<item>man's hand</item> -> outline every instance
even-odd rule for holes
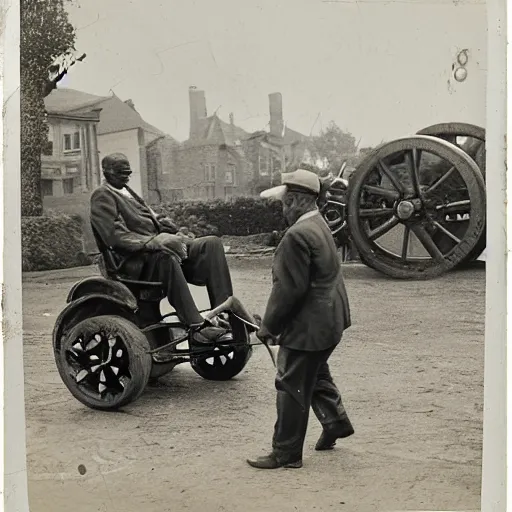
[[[257,338],[261,341],[266,344],[272,345],[276,343],[277,339],[274,335],[270,333],[264,325],[261,325],[259,330],[256,333]]]
[[[167,233],[174,234],[178,232],[178,226],[168,217],[164,214],[158,214],[156,217],[162,227]]]
[[[182,260],[187,259],[187,247],[184,238],[179,235],[172,235],[168,233],[160,233],[146,245],[147,250],[152,251],[163,251],[177,255]]]

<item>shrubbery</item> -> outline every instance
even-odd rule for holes
[[[197,236],[210,235],[244,236],[285,230],[285,225],[281,203],[250,197],[238,197],[228,200],[196,201],[184,201],[173,203],[166,203],[152,207],[156,212],[168,214],[177,225],[187,227]]]
[[[92,263],[83,251],[83,234],[81,217],[74,215],[57,214],[59,215],[47,215],[39,217],[22,217],[21,222],[22,248],[22,271],[38,271],[68,268],[90,264]]]
[[[244,236],[266,234],[261,240],[262,245],[276,246],[280,240],[285,229],[285,225],[280,203],[249,197],[240,197],[227,200],[197,201],[184,201],[153,206],[155,212],[168,214],[178,226],[187,228],[198,237],[212,234],[220,236]],[[22,217],[22,268],[23,272],[60,269],[92,264],[92,259],[85,254],[83,246],[88,244],[81,215],[47,211],[43,217]]]

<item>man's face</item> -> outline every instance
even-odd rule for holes
[[[104,169],[104,174],[107,181],[110,185],[116,188],[123,188],[129,181],[130,176],[132,172],[129,163],[126,161],[117,161],[108,169]]]
[[[287,191],[284,196],[282,201],[283,209],[283,215],[286,222],[289,227],[294,224],[298,217],[297,213],[296,204],[296,198],[294,195]]]
[[[309,195],[300,194],[287,191],[284,195],[282,201],[283,215],[288,226],[292,226],[302,215],[313,208],[315,204],[314,197]]]

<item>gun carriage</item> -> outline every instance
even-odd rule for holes
[[[409,137],[400,138],[377,147],[359,163],[349,180],[343,177],[345,165],[336,176],[330,175],[323,179],[320,209],[339,245],[350,243],[356,248],[362,262],[374,269],[391,277],[401,279],[429,279],[437,277],[452,269],[464,267],[478,258],[486,246],[485,130],[474,125],[462,123],[444,123],[430,126]]]

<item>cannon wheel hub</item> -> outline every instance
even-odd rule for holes
[[[406,220],[410,218],[413,214],[415,211],[415,206],[412,201],[404,200],[406,201],[401,201],[397,206],[397,217],[401,220]]]

